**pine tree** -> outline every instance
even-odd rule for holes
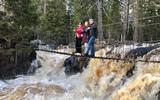
[[[67,37],[66,39],[67,35],[67,33],[66,33],[68,29],[66,29],[67,25],[67,18],[66,5],[65,0],[51,0],[53,1],[48,1],[47,3],[48,5],[46,7],[46,11],[44,15],[42,17],[41,22],[42,30],[44,34],[41,34],[42,39],[46,42],[48,43],[59,44],[65,44],[67,40],[66,41]]]
[[[4,38],[6,40],[5,44],[1,44],[0,56],[2,60],[1,62],[2,66],[0,69],[3,69],[4,66],[10,68],[15,69],[13,70],[4,70],[3,74],[10,74],[12,75],[16,73],[17,74],[25,72],[23,73],[25,73],[30,65],[30,61],[32,60],[32,58],[30,59],[30,55],[33,50],[32,46],[30,43],[30,41],[34,39],[35,32],[35,28],[38,23],[38,15],[36,12],[37,9],[35,5],[34,4],[34,0],[5,0],[4,3],[4,9],[2,17],[1,15],[0,18],[3,20],[0,20],[0,30],[0,37]],[[0,74],[1,76],[1,72]]]
[[[5,5],[5,10],[7,15],[6,20],[8,24],[8,31],[10,32],[6,32],[9,34],[10,38],[10,40],[15,42],[15,47],[18,47],[18,45],[21,49],[21,45],[23,45],[30,42],[30,41],[34,34],[32,33],[34,33],[34,29],[36,25],[38,22],[38,16],[36,12],[36,8],[31,0],[24,0],[26,1],[20,0],[6,0]]]
[[[118,0],[112,0],[112,2],[111,0],[109,4],[111,4],[107,6],[109,6],[107,10],[108,14],[108,18],[107,16],[105,22],[107,23],[105,25],[107,30],[109,34],[109,38],[117,40],[121,39],[120,38],[120,37],[122,30],[121,18],[120,9],[120,1]],[[115,24],[116,23],[118,24]]]
[[[158,14],[159,16],[158,9],[160,9],[156,6],[160,3],[160,1],[156,0],[150,0],[148,1],[144,0],[140,0],[142,1],[138,1],[137,0],[138,4],[134,4],[136,8],[134,8],[137,13],[134,13],[138,16],[132,16],[137,19],[133,20],[138,24],[135,24],[135,29],[134,38],[135,36],[134,40],[140,41],[145,40],[154,40],[158,39],[158,35],[159,31],[160,31],[158,27],[160,26],[157,24],[155,24],[160,22],[159,18]]]

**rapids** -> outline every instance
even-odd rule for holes
[[[69,76],[65,76],[63,64],[66,58],[70,57],[69,56],[51,53],[40,51],[36,51],[37,55],[37,61],[34,61],[33,64],[37,64],[36,62],[40,63],[41,67],[36,67],[35,73],[27,76],[22,76],[24,75],[19,76],[15,79],[7,80],[0,80],[0,100],[160,100],[160,64],[148,63],[144,63],[140,62],[136,63],[124,61],[103,60],[99,59],[90,59],[89,63],[86,69],[82,73],[78,73],[75,75]],[[156,51],[152,50],[141,58],[142,59],[159,60],[160,54],[159,49]],[[132,49],[130,46],[124,46],[122,47],[117,47],[118,53],[123,57],[128,51]],[[96,56],[107,57],[106,53],[111,50],[108,46],[106,49],[102,49],[96,52]],[[72,50],[68,48],[59,51],[71,52]],[[115,48],[112,53],[115,54]],[[134,46],[135,49],[139,46]]]

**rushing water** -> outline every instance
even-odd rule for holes
[[[28,71],[31,72],[36,68],[35,74],[26,76],[17,76],[18,78],[10,80],[4,80],[0,81],[0,100],[158,100],[158,96],[160,95],[160,64],[146,63],[137,63],[135,66],[132,62],[115,61],[109,60],[91,59],[88,66],[83,73],[79,73],[75,75],[69,76],[65,76],[63,64],[65,59],[69,57],[64,55],[43,52],[41,51],[37,51],[37,60],[32,63],[33,68]],[[105,57],[106,50],[103,49],[97,52],[96,51],[96,56],[101,56]],[[134,67],[136,67],[133,72],[131,76],[127,76],[128,72]],[[41,64],[41,68],[38,68],[36,66],[38,60]],[[126,49],[129,50],[129,46],[122,49]],[[158,55],[154,58],[159,57]]]

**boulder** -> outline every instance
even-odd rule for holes
[[[17,74],[18,75],[27,74],[29,68],[31,64],[32,60],[34,60],[36,56],[36,53],[33,51],[32,50],[28,51],[27,50],[19,51],[19,53],[17,55],[17,61],[15,55],[15,51],[13,50],[1,50],[0,55],[0,78],[3,79],[8,79],[15,78]],[[15,63],[16,62],[18,63]]]
[[[64,64],[65,70],[65,74],[67,75],[71,75],[75,74],[79,72],[82,72],[83,70],[83,68],[87,67],[89,60],[89,58],[85,57],[78,57],[73,55],[73,56],[70,57],[65,60]]]
[[[126,53],[124,58],[131,58],[136,59],[138,57],[142,57],[149,52],[159,47],[158,45],[154,45],[156,46],[146,47],[142,47],[130,50],[128,53]]]

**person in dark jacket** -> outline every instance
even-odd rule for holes
[[[89,33],[90,34],[88,44],[85,50],[85,55],[87,56],[88,55],[92,57],[96,56],[95,55],[94,44],[95,40],[97,37],[97,26],[94,20],[93,19],[89,19],[90,28]]]
[[[76,37],[76,53],[82,53],[82,39],[84,32],[83,34],[84,30],[84,27],[82,23],[79,23],[78,27],[74,30]]]
[[[84,46],[87,47],[87,44],[89,40],[90,36],[90,26],[88,21],[87,20],[84,24],[84,37],[83,38],[84,42]]]

